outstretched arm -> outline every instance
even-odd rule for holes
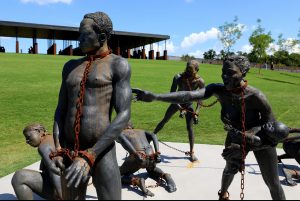
[[[151,102],[155,100],[158,101],[168,102],[170,103],[179,104],[186,103],[194,101],[203,100],[210,98],[211,96],[215,95],[215,89],[214,85],[209,85],[205,88],[201,89],[197,91],[180,91],[171,93],[163,94],[155,94],[151,92],[147,91],[144,91],[140,89],[132,89],[132,92],[136,94],[135,99],[138,100],[146,102]]]

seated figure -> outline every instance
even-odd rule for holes
[[[297,136],[291,136],[286,139],[283,143],[283,148],[285,152],[285,154],[278,156],[278,159],[279,163],[282,163],[282,159],[295,159],[300,165],[300,137],[299,135]],[[294,169],[290,169],[285,166],[284,165],[283,171],[285,175],[287,183],[292,186],[296,186],[298,184],[292,179],[296,179],[300,180],[300,171]],[[293,129],[295,130],[290,130],[290,133],[297,132],[297,133],[300,132],[300,129]]]
[[[118,139],[117,142],[121,144],[126,151],[130,154],[120,168],[120,173],[122,177],[122,184],[138,186],[146,196],[154,196],[154,194],[146,188],[145,179],[132,176],[135,172],[141,169],[145,168],[149,174],[152,179],[158,180],[162,180],[166,182],[168,192],[174,192],[177,190],[174,182],[170,174],[164,173],[161,169],[156,166],[157,163],[161,162],[158,141],[156,135],[143,130],[134,129],[130,121],[127,127],[122,133]],[[155,153],[152,147],[148,142],[153,141],[155,149]]]
[[[38,151],[42,158],[40,166],[40,171],[28,170],[25,169],[17,171],[14,175],[11,182],[14,189],[16,195],[19,200],[33,200],[33,193],[35,193],[41,197],[45,199],[58,200],[62,200],[61,180],[59,176],[51,172],[51,168],[55,168],[55,166],[50,159],[49,156],[50,153],[55,150],[53,138],[46,130],[43,125],[37,124],[30,124],[22,131],[26,139],[26,143],[33,147],[37,147]]]

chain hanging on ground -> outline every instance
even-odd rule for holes
[[[244,200],[245,194],[244,195],[245,183],[245,168],[246,150],[246,125],[245,127],[246,119],[246,110],[245,97],[244,90],[243,88],[241,92],[242,100],[242,134],[243,138],[242,147],[242,156],[241,173],[241,192],[240,196],[241,200]]]
[[[169,148],[184,154],[187,156],[190,156],[191,154],[191,153],[187,151],[183,151],[172,146],[171,146],[160,140],[158,140],[158,141]]]

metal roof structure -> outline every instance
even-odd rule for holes
[[[79,36],[79,27],[72,27],[62,26],[48,25],[28,23],[18,22],[4,21],[0,21],[0,36],[8,37],[23,38],[43,39],[58,40],[73,41],[77,41]],[[112,38],[110,44],[109,44],[112,49],[119,47],[124,50],[136,48],[166,40],[170,39],[170,36],[166,35],[151,34],[143,33],[126,32],[120,31],[113,31]]]

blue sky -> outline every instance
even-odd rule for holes
[[[153,0],[149,1],[143,0],[129,0],[125,1],[117,0],[2,0],[0,16],[0,20],[56,25],[71,26],[78,27],[84,14],[92,12],[101,11],[106,12],[112,19],[114,26],[114,30],[121,31],[148,33],[170,35],[171,39],[167,41],[167,47],[169,55],[180,56],[183,54],[189,54],[198,57],[202,57],[203,52],[213,49],[218,52],[223,48],[217,37],[218,27],[226,22],[232,22],[236,15],[239,19],[239,23],[246,25],[243,36],[233,48],[234,51],[249,51],[249,44],[248,39],[257,23],[256,22],[258,18],[262,20],[262,25],[267,31],[271,31],[273,38],[277,41],[278,35],[282,33],[284,38],[298,38],[300,26],[300,0],[208,0]],[[7,51],[11,52],[15,52],[15,39],[1,38],[1,45],[6,47]],[[25,52],[33,41],[29,39],[24,40],[20,40],[20,48]],[[38,41],[40,52],[46,52],[47,41]],[[58,43],[58,48],[62,48],[62,42]],[[164,48],[164,43],[160,43],[160,49]],[[153,50],[157,50],[157,45],[156,43]],[[300,52],[299,46],[295,51]]]

